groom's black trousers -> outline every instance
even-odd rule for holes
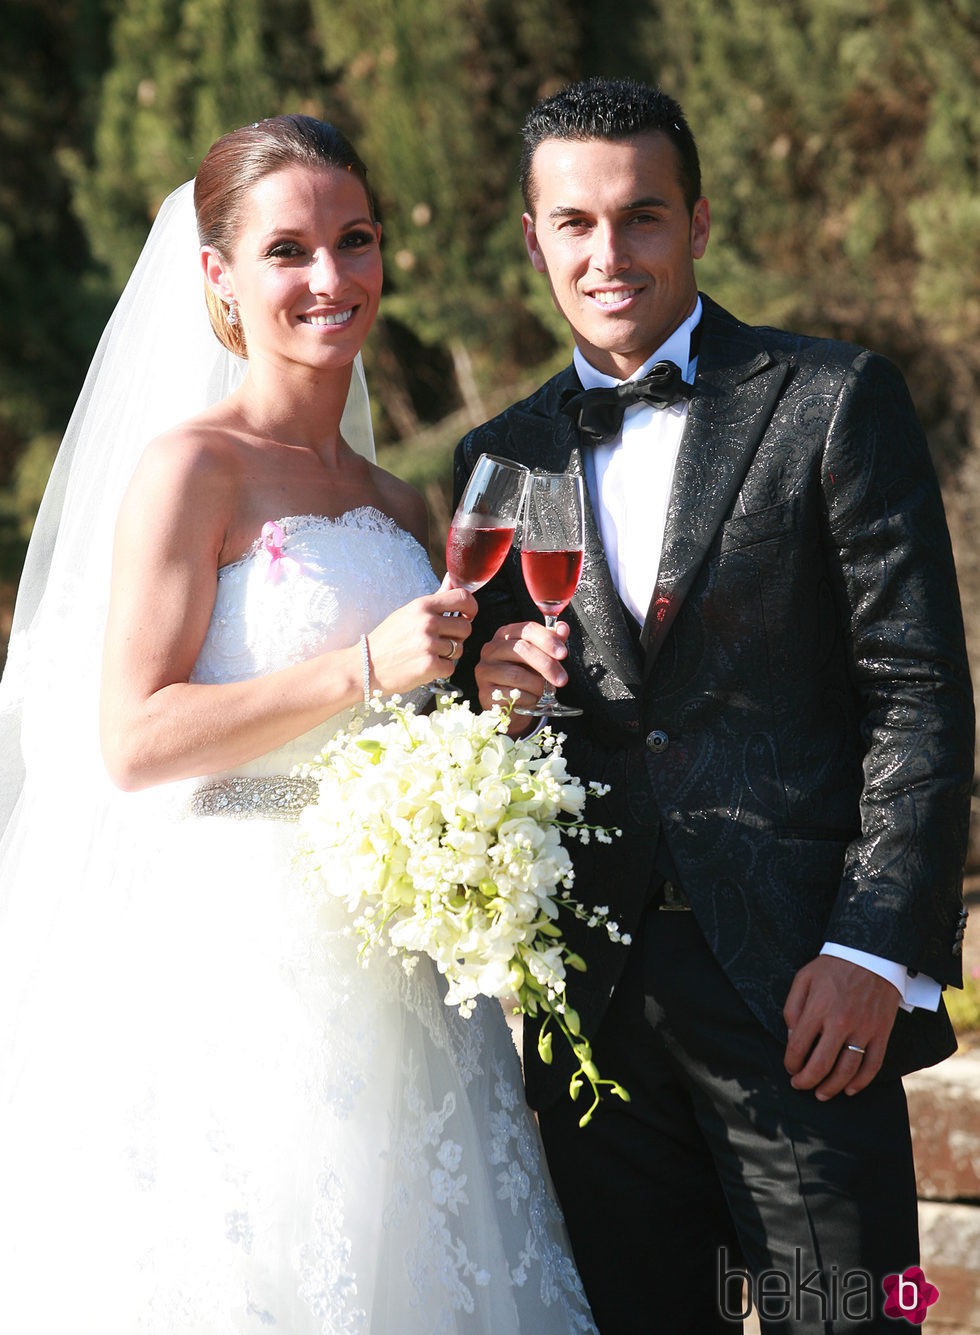
[[[584,1106],[563,1097],[541,1114],[541,1127],[578,1263],[601,1335],[712,1335],[739,1330],[747,1292],[767,1334],[890,1331],[902,1324],[882,1316],[882,1279],[918,1262],[915,1184],[905,1097],[900,1080],[877,1081],[859,1095],[818,1102],[811,1091],[793,1091],[783,1065],[783,1044],[763,1029],[717,965],[690,911],[668,912],[649,909],[592,1051],[601,1074],[618,1079],[632,1094],[629,1105],[607,1095],[587,1128],[576,1125]],[[751,1277],[743,1292],[741,1269]]]

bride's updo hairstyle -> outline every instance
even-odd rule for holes
[[[291,114],[265,119],[222,136],[211,147],[197,171],[194,186],[194,201],[200,245],[211,245],[227,263],[232,261],[238,236],[244,224],[248,193],[265,176],[290,166],[338,169],[353,173],[363,184],[372,218],[377,218],[376,204],[367,180],[367,168],[343,133],[333,125],[305,115]],[[229,307],[206,285],[206,299],[211,325],[220,342],[237,357],[248,356],[241,324],[229,322]]]

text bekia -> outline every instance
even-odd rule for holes
[[[823,1322],[842,1319],[852,1321],[869,1320],[873,1314],[873,1281],[870,1273],[862,1269],[839,1270],[835,1265],[823,1271],[815,1267],[805,1269],[800,1248],[795,1249],[792,1272],[779,1268],[764,1269],[753,1275],[743,1267],[730,1264],[728,1249],[722,1246],[718,1254],[717,1285],[718,1310],[723,1319],[740,1322],[749,1316],[755,1306],[761,1317],[772,1320],[790,1320],[818,1319]]]

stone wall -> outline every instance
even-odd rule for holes
[[[961,1050],[946,1062],[906,1078],[918,1183],[922,1265],[927,1278],[940,1289],[940,1301],[929,1311],[925,1328],[934,1335],[973,1335],[980,1327],[980,1035],[961,1034]],[[964,944],[964,969],[967,974],[980,967],[980,878],[974,877],[967,882],[966,903],[971,912]]]
[[[980,1322],[980,1047],[959,1053],[936,1068],[907,1077],[905,1083],[909,1101],[919,1192],[922,1267],[927,1278],[940,1289],[940,1301],[928,1312],[928,1329],[936,1335],[976,1331]]]

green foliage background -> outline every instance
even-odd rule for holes
[[[565,332],[522,249],[516,170],[520,121],[532,101],[568,80],[592,74],[631,74],[662,85],[681,99],[699,141],[713,220],[712,242],[699,274],[704,288],[744,318],[856,339],[891,355],[908,375],[943,480],[973,645],[980,634],[980,560],[970,531],[980,504],[980,421],[976,394],[980,361],[980,100],[980,14],[975,0],[782,0],[623,0],[615,7],[579,0],[5,0],[0,63],[0,566],[8,606],[44,479],[97,338],[165,194],[188,177],[215,136],[240,124],[281,111],[307,111],[341,123],[367,160],[383,209],[387,282],[382,317],[366,355],[385,462],[426,489],[438,541],[447,517],[448,452],[461,430],[543,378],[568,356]]]

